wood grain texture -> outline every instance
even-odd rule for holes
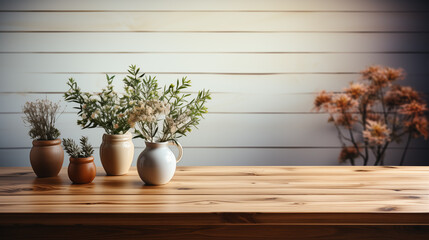
[[[184,240],[234,240],[238,239],[243,240],[264,240],[268,239],[277,240],[291,239],[292,240],[311,240],[315,239],[328,240],[359,240],[363,239],[386,240],[401,240],[411,238],[417,240],[426,240],[429,232],[429,226],[413,225],[405,225],[401,226],[387,225],[381,225],[363,226],[359,225],[337,226],[332,225],[324,226],[320,226],[308,225],[304,226],[272,225],[224,225],[220,226],[214,225],[203,226],[199,225],[193,226],[167,226],[163,225],[151,226],[87,226],[83,225],[71,226],[25,226],[14,226],[0,227],[0,236],[5,237],[2,239],[28,239],[30,235],[32,239],[52,240],[61,239],[92,239],[96,240],[101,239],[140,239],[163,240],[167,239]]]
[[[169,184],[161,186],[147,186],[142,183],[134,168],[125,176],[105,176],[100,169],[93,183],[85,185],[72,185],[63,170],[58,177],[41,179],[35,177],[30,168],[0,168],[0,230],[3,239],[24,239],[31,235],[35,239],[55,239],[67,232],[65,239],[74,237],[94,239],[104,236],[110,239],[145,237],[151,239],[267,239],[284,239],[285,234],[293,239],[401,239],[405,236],[423,240],[429,230],[429,167],[179,167],[173,179]]]

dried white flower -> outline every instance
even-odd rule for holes
[[[177,127],[173,125],[172,127],[171,125],[170,132],[171,134],[172,132],[172,134],[176,132],[177,131]]]

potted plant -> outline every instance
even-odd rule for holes
[[[55,127],[56,119],[56,115],[59,110],[59,104],[46,100],[37,100],[34,102],[26,102],[23,107],[24,119],[23,117],[24,122],[30,126],[29,136],[33,139],[32,144],[33,146],[30,152],[30,162],[35,174],[39,177],[52,177],[57,176],[63,164],[64,152],[61,145],[61,140],[59,139],[60,131]]]
[[[73,183],[80,184],[91,183],[96,175],[96,167],[94,163],[93,151],[93,147],[89,143],[87,137],[81,137],[80,140],[81,147],[78,146],[73,139],[63,139],[63,144],[66,151],[70,157],[70,162],[68,168],[68,174],[69,178]]]
[[[348,161],[355,166],[355,160],[360,158],[363,165],[368,165],[372,153],[375,160],[373,165],[384,165],[384,157],[390,143],[394,141],[401,142],[402,138],[406,138],[404,149],[399,164],[403,165],[408,147],[412,138],[423,137],[427,139],[429,134],[428,129],[428,121],[425,115],[427,108],[422,95],[409,86],[402,86],[395,83],[396,81],[404,78],[404,70],[380,66],[372,66],[362,71],[362,80],[357,83],[353,83],[341,93],[328,93],[323,91],[316,97],[314,104],[317,111],[327,112],[330,116],[329,121],[335,125],[342,148],[339,158],[341,162]]]
[[[160,88],[155,77],[144,77],[144,74],[139,75],[139,69],[134,66],[130,66],[129,73],[130,73],[124,81],[126,93],[129,102],[133,102],[135,105],[129,114],[128,122],[135,130],[136,137],[144,139],[146,144],[144,151],[139,155],[137,163],[137,169],[140,177],[146,184],[155,185],[159,185],[168,183],[174,175],[176,167],[176,162],[181,160],[183,150],[177,139],[185,135],[198,125],[200,120],[207,111],[205,104],[207,100],[211,99],[209,91],[203,90],[198,92],[195,98],[189,99],[191,94],[184,94],[180,91],[190,87],[190,81],[185,77],[177,81],[177,85],[172,84],[168,87]],[[167,147],[170,145],[176,145],[179,149],[179,155],[177,161],[172,151]]]
[[[115,92],[113,86],[113,82],[114,76],[111,77],[106,74],[107,82],[107,87],[98,93],[94,93],[82,92],[72,77],[68,80],[69,91],[64,94],[65,101],[74,102],[80,105],[74,108],[79,110],[78,113],[79,118],[77,122],[83,129],[89,128],[102,127],[105,131],[100,148],[100,159],[104,169],[108,175],[122,175],[128,172],[132,162],[134,154],[134,145],[132,141],[132,135],[127,131],[131,128],[128,122],[128,111],[132,108],[132,104],[128,102],[126,97]]]

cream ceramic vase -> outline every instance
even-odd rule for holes
[[[180,161],[183,154],[183,150],[182,146],[178,143],[176,144],[172,142],[159,142],[161,143],[146,142],[146,147],[143,152],[139,155],[137,163],[137,169],[140,177],[146,184],[151,185],[162,185],[168,183],[172,178],[175,172],[176,168],[176,163]],[[179,155],[177,159],[173,153],[168,146],[173,145],[179,148]]]
[[[132,137],[131,133],[127,132],[126,134],[118,135],[114,135],[104,134],[102,143],[100,147],[100,159],[104,169],[107,175],[122,175],[127,174],[132,164],[134,153],[134,145],[132,141]]]

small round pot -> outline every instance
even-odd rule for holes
[[[70,156],[70,162],[68,168],[68,174],[69,178],[72,182],[76,184],[80,184],[91,183],[95,177],[96,175],[96,167],[94,163],[94,159],[92,155],[91,157],[83,158],[71,158]]]
[[[146,142],[146,147],[139,156],[137,162],[137,169],[140,177],[145,184],[152,185],[162,185],[167,183],[171,180],[174,175],[176,168],[176,163],[180,161],[182,157],[183,153],[182,146],[178,143],[176,144],[172,142],[159,142],[161,143]],[[179,148],[179,155],[177,159],[173,153],[168,146],[173,145]]]
[[[64,151],[61,145],[61,139],[56,139],[54,140],[35,140],[32,142],[33,146],[30,152],[30,162],[34,172],[39,177],[53,177],[57,176],[61,169],[63,164],[64,158]]]
[[[132,134],[128,132],[128,133],[120,135],[114,135],[104,134],[102,143],[100,147],[100,159],[103,167],[107,175],[123,175],[128,173],[132,163],[134,155],[134,145],[132,141]]]

